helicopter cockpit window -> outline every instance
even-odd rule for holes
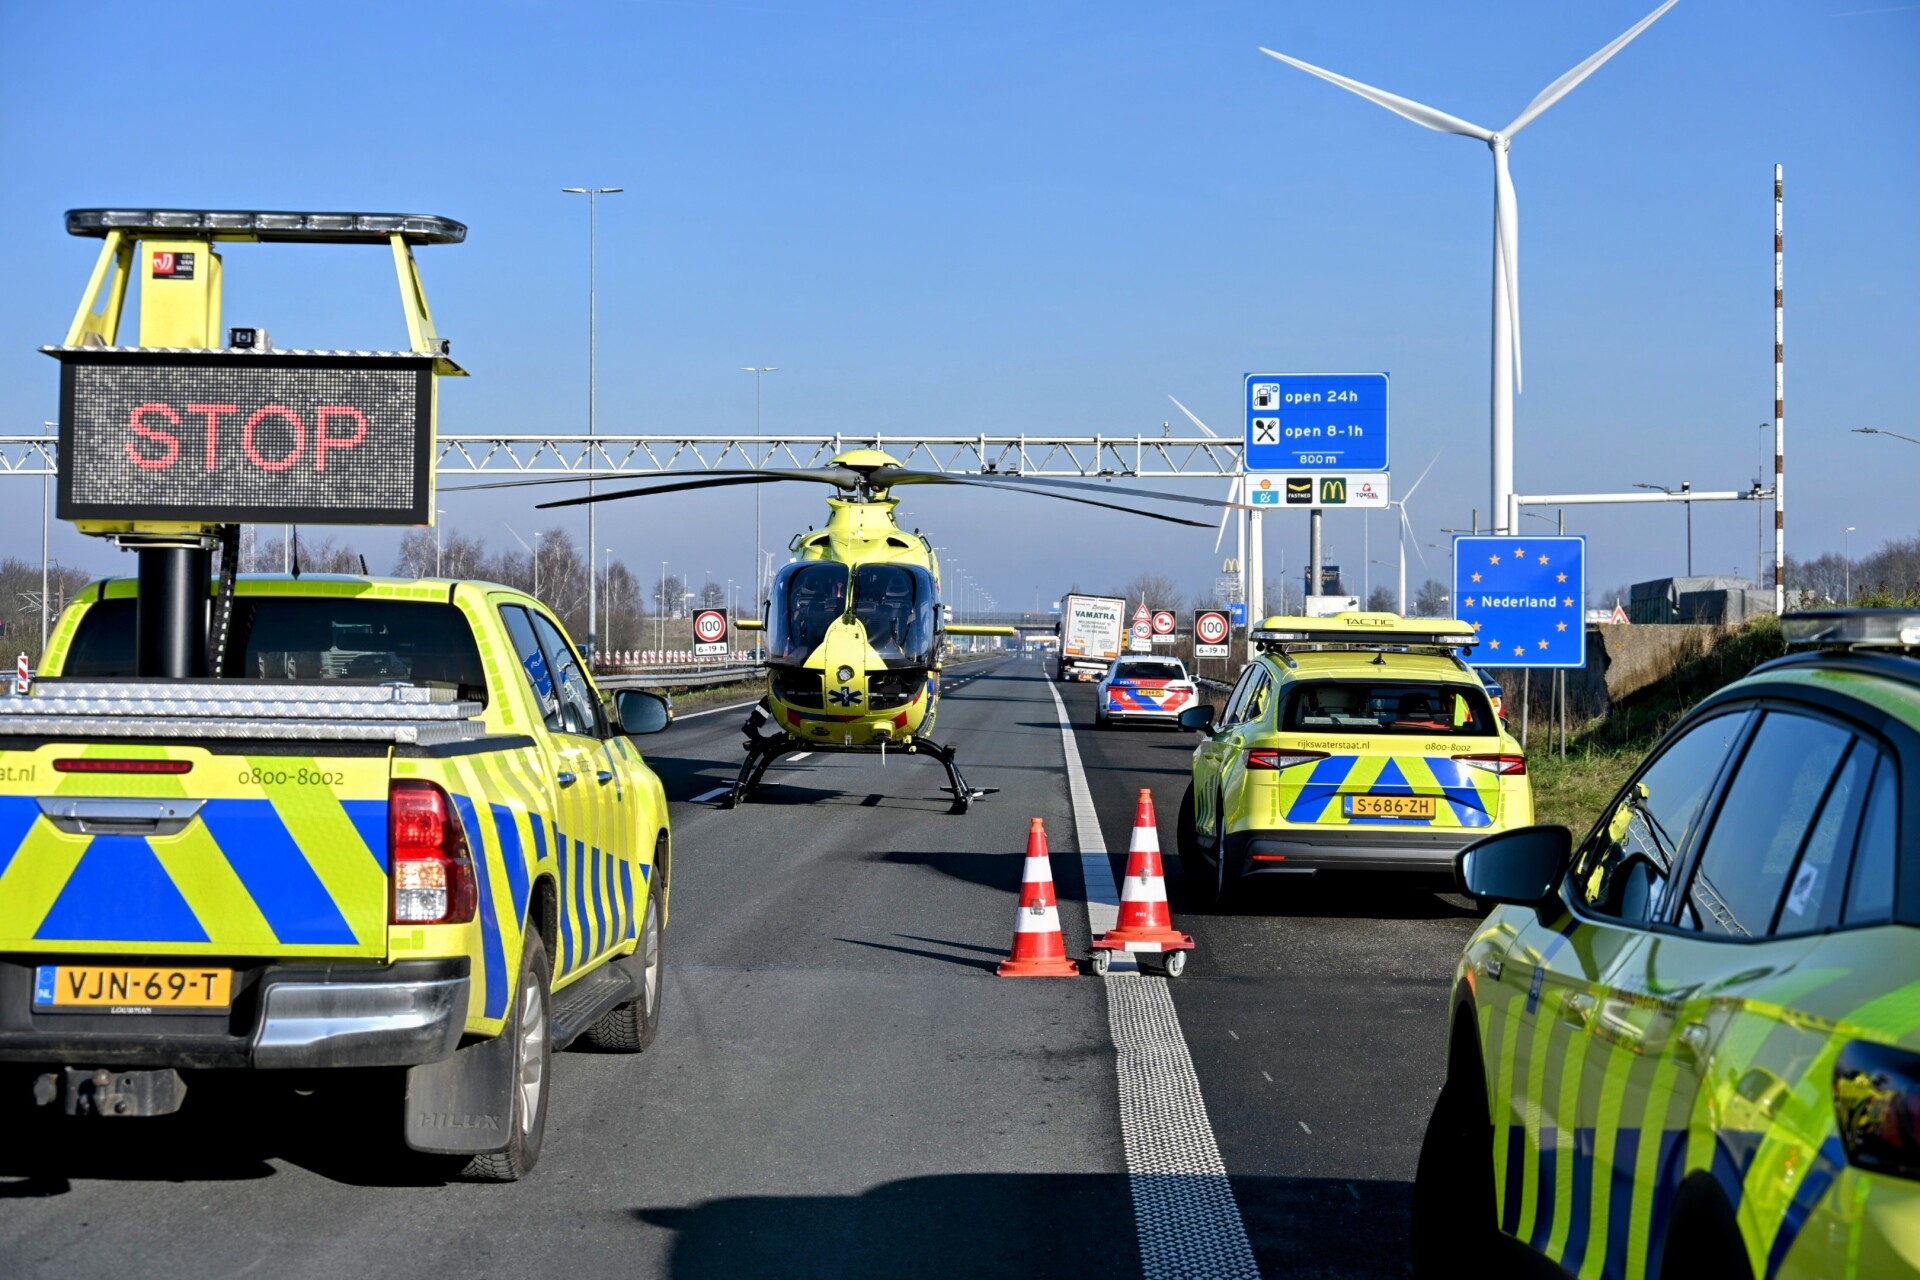
[[[923,567],[895,564],[861,564],[853,569],[853,613],[866,630],[868,641],[889,667],[932,665],[936,640],[934,623],[936,596],[932,575]]]
[[[847,565],[832,562],[812,561],[786,565],[774,577],[769,614],[769,661],[776,662],[803,663],[825,638],[829,628],[846,610],[849,578]]]

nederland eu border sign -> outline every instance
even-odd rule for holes
[[[1477,667],[1522,668],[1578,667],[1585,665],[1585,537],[1576,536],[1459,535],[1454,540],[1453,615],[1472,625],[1480,641],[1466,661]]]

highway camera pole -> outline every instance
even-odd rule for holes
[[[590,263],[589,432],[588,470],[590,475],[599,465],[597,436],[597,195],[620,193],[624,188],[564,188],[563,193],[588,194],[590,214]],[[597,530],[597,502],[587,504],[587,574],[589,591],[586,648],[588,666],[593,666],[597,652],[598,593],[596,568]],[[588,480],[588,497],[593,496],[596,490],[595,481]]]
[[[1774,409],[1775,465],[1774,503],[1775,524],[1774,551],[1776,615],[1783,614],[1787,605],[1784,579],[1784,396],[1783,210],[1784,190],[1783,166],[1776,163],[1774,174],[1774,323],[1775,390]]]

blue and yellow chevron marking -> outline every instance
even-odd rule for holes
[[[1498,776],[1445,757],[1409,755],[1339,755],[1317,760],[1302,777],[1302,765],[1286,771],[1279,783],[1285,821],[1296,824],[1468,827],[1490,827],[1498,808]],[[1437,794],[1446,801],[1432,820],[1347,816],[1338,797],[1361,793],[1390,795]]]

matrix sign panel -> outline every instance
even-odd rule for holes
[[[1579,667],[1585,665],[1585,539],[1579,536],[1462,535],[1455,538],[1454,616],[1470,624],[1480,640],[1467,662],[1477,667]]]
[[[1245,469],[1249,472],[1328,472],[1385,471],[1388,467],[1387,431],[1388,405],[1387,374],[1285,375],[1248,374],[1245,378]]]
[[[56,350],[62,365],[58,515],[64,519],[395,525],[430,524],[434,377],[430,355],[123,351]]]

